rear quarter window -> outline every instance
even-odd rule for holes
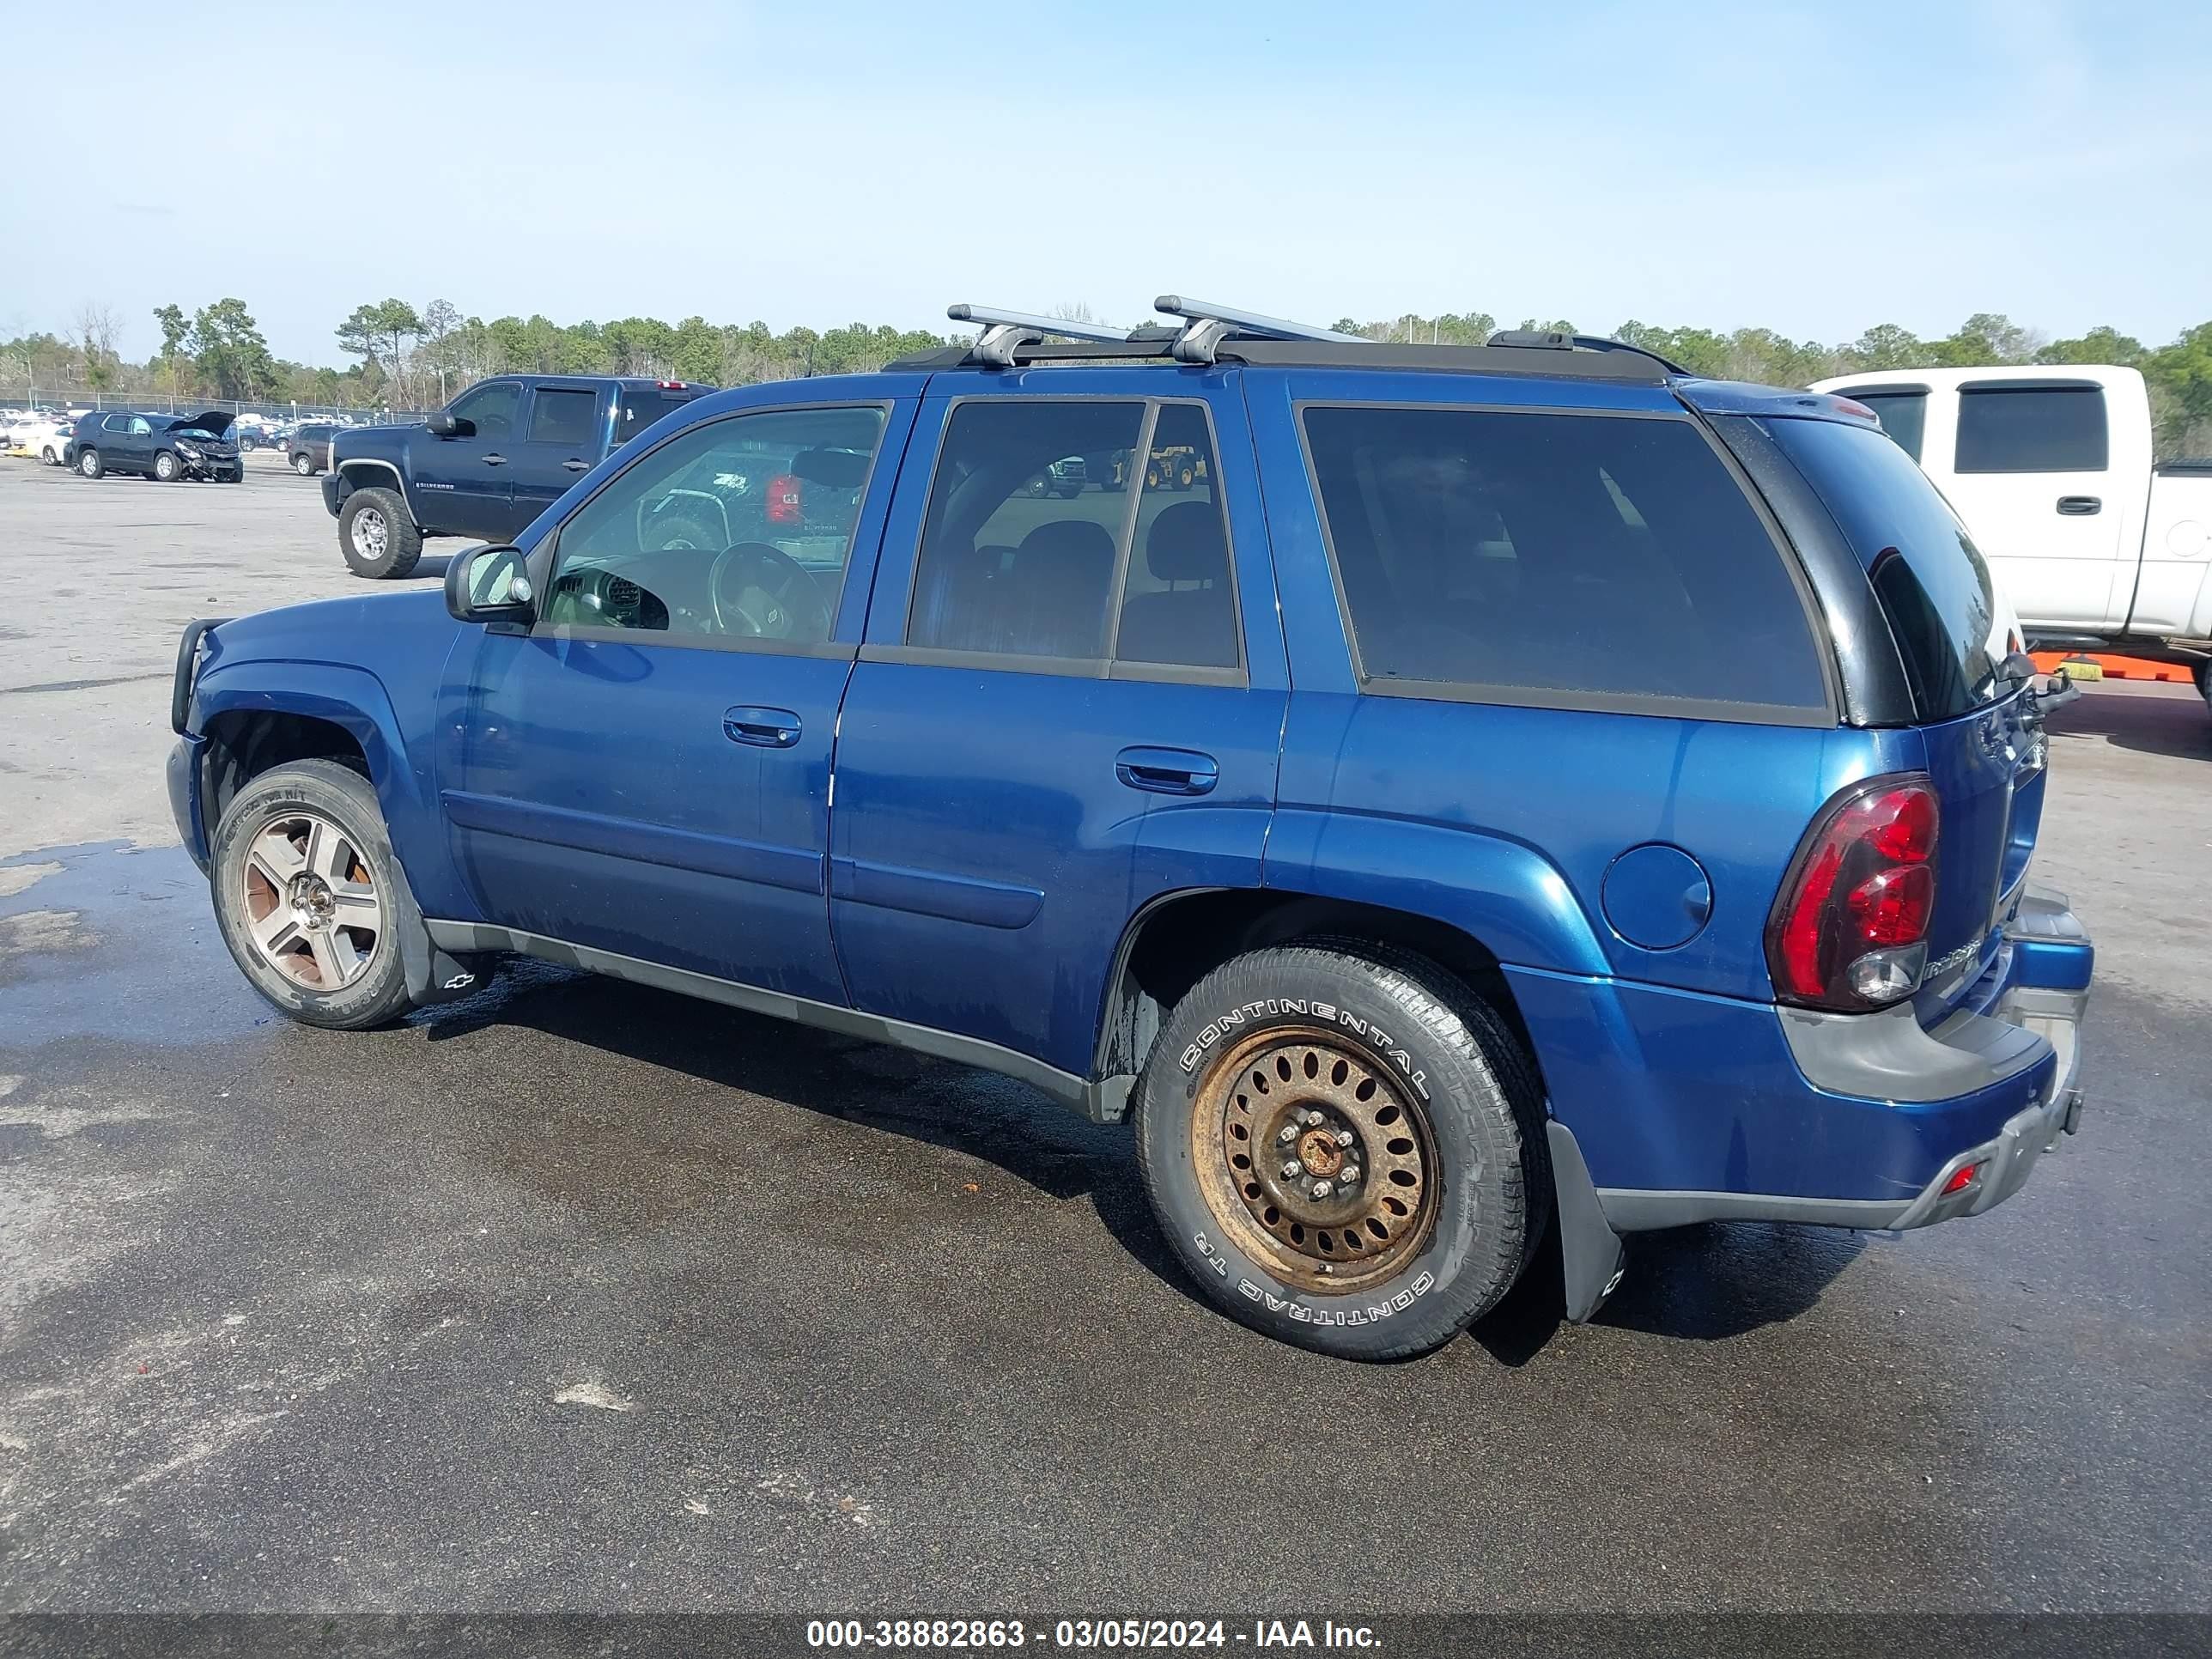
[[[1766,428],[1820,498],[1865,568],[1900,656],[1920,718],[1932,721],[1960,715],[1996,698],[2008,689],[1990,650],[1996,599],[1989,569],[1965,527],[1919,467],[1891,441],[1870,428],[1820,420],[1777,419]]]
[[[1686,419],[1417,407],[1314,405],[1303,410],[1303,428],[1345,613],[1366,689],[1552,706],[1604,708],[1706,719],[1826,720],[1826,680],[1804,599],[1766,526],[1703,432]]]

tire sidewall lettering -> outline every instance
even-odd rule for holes
[[[1425,1102],[1431,1098],[1425,1072],[1384,1026],[1328,1001],[1310,998],[1271,996],[1249,1001],[1214,1014],[1177,1057],[1177,1067],[1187,1081],[1187,1094],[1194,1097],[1200,1064],[1224,1037],[1249,1025],[1288,1018],[1319,1020],[1358,1038],[1395,1069]]]

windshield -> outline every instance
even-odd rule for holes
[[[1996,595],[1988,568],[1959,517],[1904,449],[1874,428],[1811,419],[1777,419],[1767,428],[1816,491],[1864,566],[1899,651],[1921,720],[1949,719],[2001,698],[2012,690],[1991,646]]]

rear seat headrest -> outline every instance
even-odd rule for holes
[[[1149,530],[1146,550],[1147,568],[1154,579],[1163,581],[1198,581],[1223,579],[1226,573],[1226,550],[1218,509],[1212,503],[1192,501],[1172,504],[1158,514]]]

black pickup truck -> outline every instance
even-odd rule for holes
[[[604,458],[679,405],[715,388],[676,381],[614,377],[501,376],[477,383],[422,424],[340,429],[334,436],[322,485],[326,507],[338,520],[340,551],[356,574],[374,579],[403,577],[413,571],[426,538],[444,535],[500,543],[511,539]]]

